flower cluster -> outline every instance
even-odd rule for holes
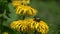
[[[29,18],[27,19],[15,21],[12,22],[10,26],[12,28],[18,31],[26,31],[27,32],[31,30],[32,31],[37,30],[37,31],[42,33],[43,34],[47,33],[49,28],[48,28],[47,24],[43,21],[37,22],[38,21],[34,21],[34,19]]]
[[[46,34],[49,30],[49,29],[48,25],[43,21],[38,19],[40,18],[37,18],[37,20],[33,18],[29,18],[27,19],[20,20],[14,21],[10,24],[10,26],[11,28],[16,30],[19,31],[27,32],[36,30],[37,31],[43,33],[41,34]],[[27,14],[31,16],[35,16],[37,12],[37,10],[36,9],[31,7],[32,6],[28,6],[28,5],[30,2],[30,0],[13,0],[12,3],[13,6],[17,8],[14,9],[16,9],[16,13],[17,15],[21,15],[22,14],[24,16]]]

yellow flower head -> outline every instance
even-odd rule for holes
[[[8,34],[8,32],[4,32],[1,34]]]
[[[29,28],[27,28],[31,31],[32,29],[34,32],[35,28],[36,25],[38,23],[34,21],[33,18],[29,18],[24,20],[27,26],[29,26]]]
[[[26,5],[30,3],[30,0],[13,0],[12,2],[13,6],[24,5]]]
[[[43,33],[41,34],[46,34],[49,30],[49,28],[45,22],[41,21],[40,21],[36,27],[36,29],[37,31]]]
[[[26,5],[30,3],[30,0],[21,0],[23,1],[19,0],[25,5]]]
[[[27,14],[32,15],[30,16],[36,15],[37,12],[38,11],[30,6],[18,6],[16,9],[16,14],[20,14],[24,15]]]
[[[11,28],[16,30],[19,31],[26,31],[27,30],[27,26],[26,25],[23,21],[24,20],[20,20],[16,21],[13,21],[10,26]]]
[[[21,2],[19,1],[12,1],[12,4],[14,7],[22,5],[21,4]]]

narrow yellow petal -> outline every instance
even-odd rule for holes
[[[22,14],[23,13],[23,9],[20,9],[19,14]]]
[[[24,8],[23,15],[25,15],[27,11],[26,8],[25,10]]]
[[[16,14],[19,14],[20,7],[17,7],[16,10]]]
[[[29,15],[33,15],[31,10],[29,10],[28,13]]]
[[[33,13],[33,15],[36,15],[37,11],[36,9],[32,8],[31,9]]]

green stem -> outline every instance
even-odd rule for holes
[[[38,34],[37,33],[35,29],[34,34]]]
[[[23,21],[25,18],[25,16],[23,16]]]
[[[1,21],[1,25],[0,23],[1,30],[1,34],[2,34],[2,30],[3,32],[2,28],[3,29],[2,23],[3,25],[3,20],[4,20],[3,16],[0,17]]]
[[[25,16],[22,16],[23,18],[24,21]],[[21,34],[23,34],[25,33],[21,31]]]
[[[21,34],[24,34],[22,31]]]
[[[27,34],[27,32],[21,32],[21,34]]]

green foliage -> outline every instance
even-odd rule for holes
[[[46,21],[48,25],[50,28],[48,34],[60,34],[60,3],[59,5],[60,2],[58,1],[45,1],[35,0],[31,0],[31,3],[30,3],[32,7],[36,8],[38,10],[38,14],[37,15],[41,17],[42,20]],[[4,32],[5,31],[10,33],[8,34],[20,34],[20,32],[18,32],[14,30],[14,31],[10,28],[9,24],[13,21],[15,20],[22,19],[22,18],[21,14],[20,16],[15,14],[15,10],[12,5],[12,4],[7,2],[7,0],[6,1],[2,0],[3,1],[0,0],[0,33]],[[35,34],[31,32],[30,32],[30,34]]]

